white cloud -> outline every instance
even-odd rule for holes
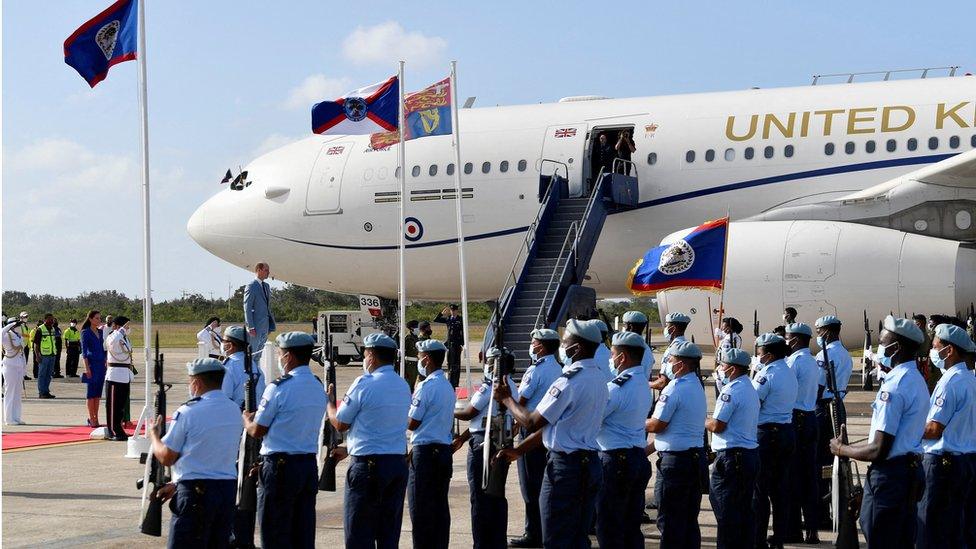
[[[329,78],[323,74],[316,74],[307,77],[301,84],[291,90],[283,106],[289,109],[310,109],[314,103],[337,98],[350,89],[351,81],[346,77],[334,78]]]
[[[440,59],[447,46],[446,39],[434,36],[427,36],[420,32],[408,32],[398,23],[393,20],[369,27],[357,27],[345,40],[342,47],[342,54],[352,63],[361,65],[379,63],[392,63],[402,58],[410,64],[419,66],[428,65]]]
[[[252,156],[257,157],[286,145],[302,139],[300,137],[288,136],[282,134],[274,133],[265,138],[254,150]]]
[[[4,178],[16,186],[23,181],[37,181],[42,185],[33,187],[47,195],[61,191],[91,189],[120,190],[130,186],[139,186],[141,180],[137,162],[131,156],[97,153],[78,142],[62,138],[43,138],[35,141],[17,150],[4,150]]]

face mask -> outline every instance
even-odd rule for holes
[[[76,323],[72,323],[74,322],[70,323],[70,327],[72,327],[72,328],[76,327]]]
[[[426,365],[423,363],[419,363],[418,368],[418,374],[425,378],[429,376],[429,372],[427,369]]]
[[[897,342],[885,346],[882,344],[878,344],[878,349],[875,356],[876,361],[884,368],[890,370],[892,367],[892,360],[891,356],[886,355],[887,348],[895,346]]]
[[[816,340],[819,347],[823,348],[827,345],[825,338],[822,336],[817,336]]]
[[[187,384],[188,395],[191,400],[197,396],[194,393],[192,388],[192,384]]]
[[[665,332],[666,340],[669,342],[673,341],[674,337],[675,337],[672,331],[670,330],[666,330]]]
[[[945,359],[941,357],[940,351],[933,348],[930,351],[929,357],[931,362],[941,371],[945,371]]]
[[[671,380],[675,379],[675,375],[673,369],[674,368],[671,362],[669,361],[662,364],[661,372],[667,379]]]
[[[725,370],[723,369],[717,369],[716,371],[717,379],[718,379],[720,383],[724,385],[728,380],[728,376]]]
[[[528,351],[528,354],[531,360],[534,362],[538,360],[538,357],[534,350],[534,345],[530,344]]]
[[[285,375],[286,371],[281,357],[279,356],[277,359],[277,368],[280,374],[281,375]]]
[[[569,366],[573,362],[573,358],[569,354],[570,350],[575,350],[578,345],[574,344],[567,347],[560,346],[560,354],[561,360],[564,366]]]
[[[759,356],[759,360],[760,364],[765,365],[772,361],[764,360],[768,357],[771,356],[770,353],[764,353]]]

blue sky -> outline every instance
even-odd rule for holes
[[[222,172],[308,133],[310,104],[389,76],[401,54],[407,61],[406,88],[415,89],[445,76],[451,59],[459,61],[459,97],[478,96],[477,106],[546,102],[570,95],[593,94],[622,97],[808,84],[812,74],[960,64],[967,71],[976,70],[976,51],[964,23],[976,17],[976,4],[970,1],[920,3],[914,2],[553,2],[289,2],[152,0],[147,8],[153,236],[153,287],[156,300],[172,299],[185,290],[222,296],[251,277],[203,251],[186,235],[185,222],[196,206],[216,191]],[[2,7],[3,201],[2,289],[66,295],[111,287],[135,296],[142,294],[141,201],[136,63],[121,63],[93,90],[63,61],[62,42],[77,27],[109,5],[112,0],[34,1],[6,1]]]

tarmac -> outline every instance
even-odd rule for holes
[[[165,506],[163,538],[154,538],[139,533],[141,493],[136,487],[136,480],[142,478],[144,467],[135,459],[125,459],[126,443],[91,440],[64,445],[8,450],[2,453],[2,546],[7,547],[159,547],[166,543],[170,512]],[[27,380],[23,414],[26,426],[3,426],[6,433],[83,425],[87,416],[84,400],[85,386],[76,379],[55,379],[51,390],[58,397],[52,401],[36,399],[36,382]],[[337,493],[319,492],[316,505],[316,544],[323,547],[342,546],[344,542],[342,498],[347,460],[339,463]],[[451,547],[471,547],[470,503],[465,466],[465,447],[454,456],[454,472],[449,495],[452,516]],[[196,349],[164,349],[166,360],[165,379],[174,385],[169,392],[170,415],[187,396],[185,363],[196,356]],[[870,420],[870,405],[875,393],[853,390],[846,399],[851,440],[866,438]],[[517,476],[513,467],[507,481],[508,517],[508,537],[522,535],[524,514]],[[148,370],[142,362],[141,348],[135,352],[139,373],[132,389],[131,413],[134,421],[144,407],[144,376]],[[700,520],[703,547],[714,547],[716,539],[715,520],[707,496],[703,496]],[[336,370],[340,395],[362,371],[358,363]],[[647,548],[659,546],[659,533],[653,523],[642,526]],[[410,547],[412,525],[405,505],[400,547]],[[828,531],[820,531],[821,547],[832,546],[833,534]],[[714,406],[714,391],[708,388],[709,413]],[[711,372],[712,364],[709,356],[703,364],[704,371]],[[866,464],[857,464],[862,477],[866,472]],[[104,421],[103,401],[99,418]],[[803,544],[787,547],[815,547]]]

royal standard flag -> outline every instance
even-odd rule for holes
[[[449,77],[423,90],[409,94],[404,98],[405,140],[410,140],[425,137],[441,135],[448,135],[452,133],[452,121],[451,117],[452,93]],[[371,146],[375,149],[381,149],[397,143],[400,139],[397,131],[374,134],[371,138]]]
[[[137,32],[138,2],[134,0],[119,0],[80,27],[65,40],[63,47],[65,62],[77,70],[92,88],[106,77],[110,68],[118,63],[136,59],[137,53]]]
[[[720,290],[723,285],[729,218],[724,218],[707,222],[697,227],[684,237],[673,242],[650,249],[636,264],[629,274],[628,287],[636,295],[650,295],[662,290],[677,288],[690,288]]]

